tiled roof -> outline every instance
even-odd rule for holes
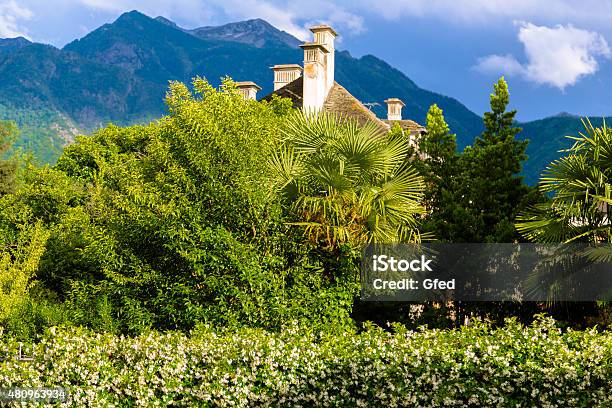
[[[379,125],[381,130],[388,131],[391,127],[384,121],[380,119],[342,86],[335,82],[328,94],[323,106],[324,111],[332,113],[355,120],[359,125],[364,125],[367,121],[371,121]],[[274,92],[262,98],[262,100],[270,100],[273,94],[293,100],[293,108],[302,108],[303,104],[303,77],[300,77]]]
[[[366,107],[343,87],[335,82],[328,94],[323,106],[323,110],[327,112],[334,113],[340,116],[354,120],[360,125],[365,125],[369,120],[379,125],[380,128],[386,132],[390,129],[390,126],[380,119],[370,110]]]
[[[291,82],[283,87],[265,96],[261,100],[271,101],[272,95],[276,94],[281,97],[290,98],[293,102],[293,107],[297,109],[302,108],[303,94],[303,77],[300,77]]]

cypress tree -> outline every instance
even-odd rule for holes
[[[491,111],[484,114],[484,132],[476,139],[473,147],[466,148],[460,160],[459,166],[462,173],[458,185],[460,193],[457,197],[469,216],[469,221],[474,223],[472,232],[465,241],[470,242],[515,242],[519,237],[514,226],[514,221],[518,212],[529,198],[531,189],[525,184],[520,174],[523,161],[527,159],[525,152],[528,141],[517,140],[517,135],[521,132],[521,128],[514,126],[516,110],[507,111],[509,100],[508,85],[502,76],[494,86],[494,91],[490,96]]]

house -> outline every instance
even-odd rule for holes
[[[354,120],[360,124],[364,124],[368,121],[372,121],[385,131],[389,131],[393,125],[397,123],[405,133],[409,134],[411,141],[426,131],[424,127],[412,120],[402,119],[402,109],[405,105],[399,98],[389,98],[384,101],[387,105],[388,114],[386,119],[380,119],[368,108],[341,85],[334,80],[335,58],[334,41],[337,35],[336,31],[328,25],[317,25],[310,28],[314,36],[314,41],[304,43],[300,46],[304,52],[304,59],[303,66],[296,64],[288,64],[276,65],[272,67],[274,74],[274,91],[260,100],[270,100],[274,94],[291,99],[295,108],[301,108],[307,111],[322,111],[334,113]],[[236,85],[246,99],[256,99],[256,94],[261,88],[252,82],[237,82]]]

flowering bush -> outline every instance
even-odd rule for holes
[[[371,326],[361,333],[327,334],[293,326],[277,334],[251,328],[223,333],[204,326],[188,336],[177,332],[163,333],[152,332],[135,338],[96,333],[80,328],[52,329],[36,344],[24,350],[35,357],[33,361],[20,361],[14,356],[19,350],[18,342],[4,339],[0,346],[0,353],[9,357],[0,363],[0,383],[4,387],[66,387],[69,397],[65,404],[71,406],[231,406],[246,407],[269,406],[352,406],[409,407],[418,406],[607,407],[612,405],[612,333],[608,331],[560,331],[550,318],[541,318],[528,328],[510,319],[503,328],[493,328],[481,323],[458,330],[429,330],[409,331],[398,326],[392,334]]]

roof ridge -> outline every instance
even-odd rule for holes
[[[382,131],[386,132],[391,128],[392,122],[398,122],[403,129],[407,129],[415,133],[420,133],[426,129],[416,122],[410,120],[394,121],[378,118],[374,112],[369,109],[358,99],[344,87],[335,81],[327,95],[323,105],[323,110],[329,112],[337,114],[345,118],[356,121],[361,126],[368,122],[372,122],[379,127]],[[286,97],[292,100],[294,108],[303,108],[303,76],[300,77],[280,88],[263,97],[262,100],[271,100],[273,94],[275,94],[281,97]]]
[[[337,82],[334,82],[334,84],[330,90],[323,105],[323,109],[327,111],[336,113],[347,118],[357,121],[360,125],[364,125],[368,120],[378,125],[381,130],[388,131],[390,126],[381,120],[358,99],[354,96],[345,88]]]
[[[381,119],[377,117],[375,113],[373,112],[368,108],[357,98],[353,95],[344,87],[338,83],[339,82],[334,81],[334,84],[330,90],[326,98],[326,101],[333,89],[336,86],[340,88],[344,91],[357,102],[359,107],[370,116],[377,121],[384,123]]]

